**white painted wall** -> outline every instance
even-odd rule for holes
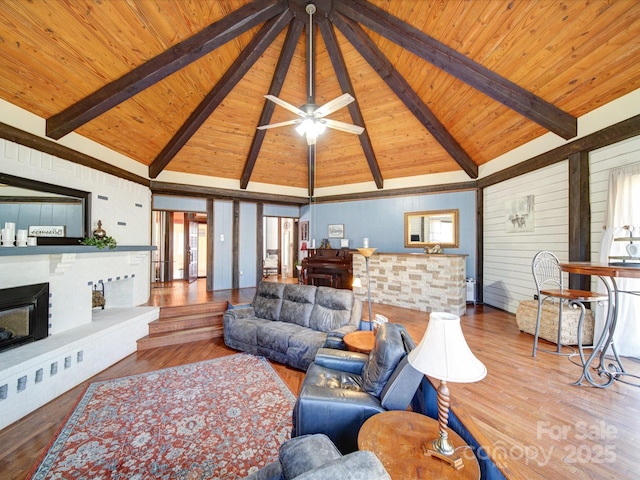
[[[562,260],[568,260],[568,160],[556,164],[486,188],[484,192],[484,283],[483,295],[485,303],[502,309],[512,313],[516,312],[519,301],[533,299],[535,287],[531,269],[532,257],[540,250],[550,250]],[[514,198],[534,194],[534,206],[535,218],[534,231],[507,233],[505,225],[505,202]]]
[[[150,237],[151,192],[148,187],[59,158],[0,138],[0,171],[7,174],[84,191],[91,192],[91,221],[93,229],[97,228],[97,221],[101,220],[103,229],[121,245],[149,245]]]
[[[640,163],[640,136],[594,151],[590,156],[590,177],[591,227],[591,259],[598,260],[600,253],[600,245],[603,233],[604,216],[607,202],[609,171],[612,169],[635,163]],[[635,231],[636,237],[639,232]]]
[[[512,313],[516,312],[519,301],[533,298],[535,287],[531,270],[531,261],[536,252],[543,249],[553,251],[561,260],[568,261],[568,160],[487,188],[484,192],[484,302]],[[611,169],[634,163],[640,162],[640,136],[592,152],[590,156],[591,260],[599,261],[604,217],[608,192],[608,177]],[[535,232],[506,233],[504,225],[505,200],[522,195],[535,195]],[[593,289],[597,290],[597,278],[593,276]]]

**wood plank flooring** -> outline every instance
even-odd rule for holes
[[[640,388],[617,382],[607,390],[570,385],[579,377],[580,369],[565,357],[539,353],[535,359],[531,357],[532,336],[519,332],[513,315],[489,307],[477,306],[468,308],[462,319],[463,331],[472,350],[487,367],[488,375],[483,381],[471,384],[450,384],[452,409],[480,444],[485,447],[505,476],[510,479],[584,478],[598,479],[637,478],[640,467],[637,445],[640,440]],[[89,382],[85,382],[0,432],[0,479],[22,479],[37,460]],[[234,354],[219,338],[189,344],[137,352],[97,375],[90,381],[98,381]],[[226,300],[235,304],[251,302],[255,289],[206,292],[202,281],[190,285],[174,281],[171,287],[153,288],[149,304],[166,305]],[[391,321],[404,324],[417,343],[422,337],[428,320],[427,313],[374,303],[373,311],[387,316]],[[296,395],[299,391],[304,373],[275,363],[274,368]],[[624,359],[626,369],[640,375],[640,366],[634,359]]]

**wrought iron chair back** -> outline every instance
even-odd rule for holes
[[[534,257],[532,263],[532,270],[537,289],[538,306],[532,356],[535,357],[537,350],[543,350],[549,353],[563,354],[562,349],[562,327],[563,305],[565,301],[571,308],[577,308],[581,310],[577,333],[581,359],[583,359],[582,342],[581,344],[582,327],[585,315],[584,303],[609,300],[607,295],[591,291],[568,289],[564,288],[563,274],[560,268],[560,262],[556,255],[548,251],[540,251]],[[545,350],[538,347],[542,309],[542,305],[547,299],[558,300],[558,322],[557,347],[555,351]],[[568,356],[575,353],[572,348]]]

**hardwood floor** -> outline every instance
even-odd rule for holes
[[[487,367],[489,373],[483,381],[471,384],[450,384],[452,409],[477,441],[487,450],[506,477],[512,479],[583,478],[599,479],[636,478],[640,467],[637,444],[640,427],[640,388],[617,382],[606,390],[571,385],[579,376],[580,369],[565,357],[539,353],[535,359],[531,357],[532,336],[518,331],[513,315],[488,307],[468,307],[462,323],[466,339],[474,353]],[[36,461],[77,401],[88,383],[229,355],[236,352],[224,345],[223,338],[177,346],[153,349],[133,354],[0,432],[0,479],[22,479]],[[166,305],[224,300],[237,304],[250,302],[256,289],[247,289],[206,292],[202,281],[191,285],[175,281],[171,287],[153,288],[149,305]],[[372,312],[384,314],[392,321],[404,324],[417,343],[423,336],[428,318],[427,313],[374,303]],[[304,373],[273,362],[274,368],[296,395],[299,391]],[[640,365],[632,359],[623,359],[628,370],[640,375]]]

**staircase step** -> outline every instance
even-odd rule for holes
[[[223,329],[221,325],[219,326],[210,326],[155,334],[151,334],[138,340],[137,343],[137,349],[138,351],[167,346],[174,345],[215,338],[223,336]]]
[[[160,307],[160,319],[180,316],[193,315],[205,313],[223,314],[227,309],[227,301],[219,302],[213,302],[197,304]]]
[[[195,314],[157,319],[149,323],[149,333],[152,334],[166,332],[171,332],[209,326],[222,326],[223,322],[221,313],[198,313],[200,314]]]

